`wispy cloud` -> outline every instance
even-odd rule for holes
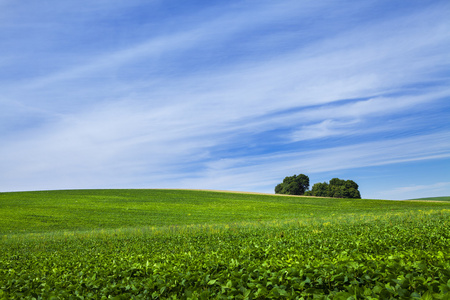
[[[0,190],[81,187],[195,187],[245,189],[266,191],[279,178],[299,171],[315,174],[329,171],[434,159],[448,159],[450,146],[448,142],[450,127],[443,120],[449,109],[450,25],[447,19],[450,6],[445,1],[391,9],[389,1],[339,4],[327,1],[231,2],[224,4],[206,4],[195,8],[183,3],[169,14],[165,2],[103,2],[83,7],[70,1],[51,7],[11,5],[9,15],[0,14],[0,22],[10,29],[0,30],[0,37],[8,42],[0,53],[5,69],[0,72],[1,94],[0,128],[3,144],[0,150],[0,166],[7,171],[0,180]],[[28,24],[15,25],[20,14],[30,16]],[[44,39],[26,39],[38,32]],[[145,17],[139,10],[145,11],[152,17]]]
[[[418,185],[402,187],[397,188],[390,190],[382,191],[380,194],[389,199],[396,199],[401,200],[418,198],[425,197],[437,197],[447,195],[448,191],[450,187],[450,182],[437,182],[437,183],[426,185]]]

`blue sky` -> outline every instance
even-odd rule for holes
[[[450,1],[282,1],[148,1],[134,0],[62,1],[0,0],[0,191],[82,188],[195,188],[269,192],[286,176],[303,173],[309,176],[311,183],[327,181],[334,177],[356,181],[364,198],[397,199],[450,195]]]

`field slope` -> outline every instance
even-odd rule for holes
[[[0,266],[0,299],[72,299],[265,299],[269,298],[306,299],[450,299],[450,202],[423,202],[316,198],[186,190],[68,190],[55,191],[0,193],[0,235],[1,239]]]
[[[339,199],[251,194],[208,191],[132,189],[133,190],[76,190],[0,193],[0,234],[53,232],[58,231],[75,231],[143,227],[178,226],[196,224],[224,224],[245,222],[317,219],[323,217],[327,218],[333,215],[344,217],[355,215],[381,215],[394,212],[405,212],[418,209],[427,210],[442,206],[442,204],[422,203],[406,203],[398,201]]]
[[[450,196],[445,196],[443,197],[431,197],[423,198],[409,199],[412,200],[417,200],[434,201],[450,201]]]

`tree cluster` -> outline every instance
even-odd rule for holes
[[[303,174],[299,174],[298,176],[296,175],[285,177],[282,183],[278,184],[275,188],[275,193],[277,194],[300,195],[304,195],[307,190],[309,189],[309,177]]]
[[[309,177],[303,174],[302,174],[285,177],[282,183],[278,184],[275,188],[275,194],[302,195],[341,198],[355,198],[359,199],[362,198],[358,189],[360,187],[352,180],[344,180],[337,178],[332,178],[329,182],[317,183],[313,185],[311,190],[309,190]]]
[[[360,199],[361,197],[360,193],[358,189],[359,186],[352,180],[344,180],[337,178],[332,178],[329,183],[326,182],[314,184],[311,190],[307,195],[324,197],[345,198],[353,198]]]

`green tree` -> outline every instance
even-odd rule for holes
[[[328,183],[324,182],[322,183],[315,183],[312,188],[311,190],[311,194],[312,196],[325,197],[329,197],[329,188]]]
[[[283,184],[281,183],[279,184],[275,187],[275,193],[277,194],[281,194],[283,190]]]
[[[349,191],[349,196],[348,198],[362,199],[361,198],[361,196],[359,190],[352,188],[351,188],[347,191]]]
[[[297,177],[297,175],[289,176],[285,177],[282,183],[278,184],[275,188],[275,193],[277,194],[300,195],[304,195],[305,193],[309,188],[309,177],[303,174],[299,174]]]
[[[330,197],[339,198],[362,198],[358,189],[358,185],[352,180],[344,180],[337,178],[333,178],[327,184],[326,182],[322,183],[318,183],[314,184],[311,191],[311,195],[314,196]]]

